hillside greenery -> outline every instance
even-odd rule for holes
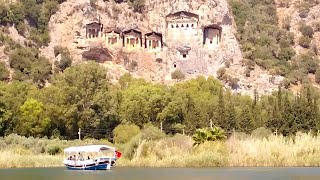
[[[248,96],[237,95],[223,89],[219,81],[211,77],[207,78],[200,77],[170,86],[149,83],[142,79],[136,79],[127,74],[121,77],[119,83],[113,85],[107,76],[105,69],[94,62],[79,64],[67,68],[62,72],[55,74],[48,81],[52,84],[47,87],[39,87],[37,81],[13,81],[9,84],[1,81],[0,88],[0,136],[16,133],[20,135],[40,137],[57,137],[69,139],[77,138],[78,127],[84,129],[84,136],[99,138],[112,138],[114,129],[120,124],[134,124],[141,128],[148,124],[160,128],[161,122],[164,132],[169,133],[178,132],[192,135],[197,129],[209,127],[210,122],[221,128],[228,133],[234,130],[249,133],[260,127],[265,127],[286,135],[292,135],[299,131],[308,132],[316,132],[320,128],[318,99],[319,93],[312,87],[306,84],[296,96],[280,88],[273,95],[265,96],[259,96],[256,92],[254,99]],[[95,129],[103,132],[94,133]],[[31,72],[30,76],[34,76]]]
[[[314,33],[318,28],[316,23],[314,28],[306,24],[303,18],[307,17],[311,7],[315,5],[318,2],[311,0],[304,1],[297,7],[302,19],[299,23],[298,28],[301,34],[296,43],[295,40],[295,35],[290,30],[290,15],[286,18],[281,27],[279,25],[279,19],[277,16],[277,3],[273,0],[245,0],[241,1],[235,0],[230,0],[229,2],[232,8],[233,15],[234,15],[237,27],[237,37],[240,42],[242,51],[243,51],[247,66],[247,72],[253,70],[255,65],[258,65],[270,71],[271,74],[285,76],[286,78],[285,82],[294,84],[310,81],[307,77],[309,73],[314,74],[318,68],[319,59],[317,57],[319,54],[317,47],[312,45],[312,41]],[[306,49],[306,52],[298,56],[294,48],[297,44]],[[288,7],[288,1],[278,4],[282,7]]]
[[[20,0],[16,3],[4,3],[0,4],[0,25],[14,25],[20,34],[35,42],[39,47],[46,45],[50,42],[50,39],[48,25],[50,18],[58,9],[59,4],[66,0]]]

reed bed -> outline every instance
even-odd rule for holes
[[[222,166],[227,167],[253,167],[260,166],[268,167],[301,166],[320,166],[320,137],[309,134],[301,134],[301,133],[292,138],[289,138],[281,136],[276,136],[272,135],[267,138],[258,138],[250,137],[243,139],[231,138],[225,141],[211,142],[207,142],[197,147],[192,147],[192,141],[190,137],[180,138],[168,138],[157,141],[144,141],[139,145],[133,158],[132,159],[124,158],[120,159],[118,165],[123,166],[137,166],[160,167],[218,167]],[[183,141],[189,142],[183,145],[177,145]]]
[[[17,168],[38,167],[55,167],[62,166],[62,159],[63,159],[62,155],[57,155],[37,154],[28,154],[28,155],[16,153],[15,152],[6,150],[7,151],[0,151],[0,167],[3,168]]]
[[[172,137],[165,137],[155,140],[142,140],[138,138],[134,138],[126,144],[117,146],[124,155],[117,162],[117,166],[152,167],[245,167],[266,166],[270,167],[299,166],[320,166],[320,136],[315,136],[308,134],[299,133],[294,137],[290,137],[276,136],[272,135],[266,138],[260,138],[250,137],[242,138],[232,137],[224,141],[206,142],[196,147],[193,146],[193,142],[190,137],[182,135],[176,135]],[[37,167],[49,167],[62,166],[62,156],[61,149],[66,146],[81,144],[94,144],[92,143],[106,144],[105,141],[90,140],[82,141],[67,141],[35,139],[18,139],[26,141],[15,141],[18,137],[11,137],[0,140],[0,168]],[[50,155],[50,148],[59,146],[60,150],[54,155]]]

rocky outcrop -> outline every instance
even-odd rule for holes
[[[111,52],[106,48],[102,48],[95,47],[91,48],[89,49],[91,50],[86,51],[82,54],[83,58],[85,58],[87,60],[93,60],[99,63],[103,63],[107,61],[111,61],[113,60],[113,56]]]
[[[239,79],[238,85],[235,91],[242,93],[252,93],[255,88],[260,92],[265,93],[277,88],[280,81],[274,81],[270,84],[269,79],[273,77],[261,69],[257,72],[253,72],[250,80],[245,75],[245,69],[241,64],[242,56],[239,45],[235,36],[236,30],[236,26],[226,0],[196,1],[175,0],[171,1],[163,0],[146,0],[146,10],[144,14],[135,13],[130,9],[126,3],[117,4],[113,2],[98,0],[96,6],[92,7],[89,0],[68,0],[62,3],[58,12],[52,16],[49,25],[51,40],[49,46],[41,49],[43,55],[50,59],[54,59],[53,48],[58,45],[68,48],[75,61],[79,62],[83,61],[83,56],[86,59],[93,59],[103,63],[108,68],[108,72],[112,73],[112,77],[116,79],[124,73],[129,71],[135,76],[139,76],[151,81],[166,83],[172,83],[171,74],[175,69],[179,69],[185,74],[187,79],[195,77],[199,75],[209,76],[211,75],[216,76],[218,69],[225,66],[227,61],[229,65],[227,71],[230,75]],[[93,40],[86,40],[86,25],[94,21],[99,21],[106,27],[114,27],[122,31],[130,29],[138,29],[142,34],[144,42],[144,34],[151,32],[161,33],[163,38],[163,47],[161,51],[149,52],[143,46],[133,51],[127,51],[121,47],[109,47],[104,38]],[[181,39],[173,40],[167,37],[168,29],[166,22],[166,16],[181,11],[186,11],[197,15],[199,20],[198,29],[194,32],[192,40]],[[221,43],[216,48],[210,49],[203,46],[203,28],[213,24],[218,26],[222,29],[221,36]],[[189,47],[187,59],[180,59],[178,49],[185,46]],[[100,47],[107,48],[109,52],[104,52],[104,50],[92,49],[92,47]]]

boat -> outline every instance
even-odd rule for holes
[[[64,160],[63,162],[65,166],[66,166],[68,170],[110,170],[116,163],[116,161],[121,155],[122,154],[113,147],[105,145],[87,145],[85,146],[75,146],[64,149]]]

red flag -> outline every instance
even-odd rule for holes
[[[117,159],[118,158],[120,158],[122,154],[121,152],[117,151],[115,151]]]

